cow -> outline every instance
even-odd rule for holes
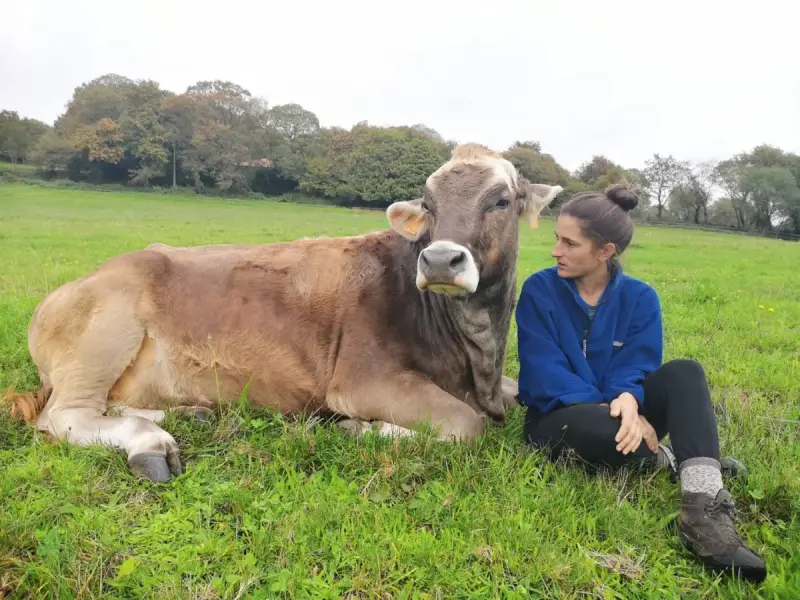
[[[447,161],[426,179],[422,198],[392,203],[386,211],[389,228],[352,237],[298,239],[280,243],[178,247],[157,243],[109,259],[97,269],[50,292],[35,309],[28,328],[28,348],[42,383],[37,391],[12,395],[12,412],[56,438],[80,445],[102,443],[125,451],[131,472],[157,483],[184,472],[175,438],[159,426],[168,410],[200,415],[246,393],[247,401],[288,415],[314,412],[336,416],[343,431],[357,435],[369,429],[388,435],[414,435],[420,425],[432,428],[440,440],[469,440],[483,433],[488,423],[505,423],[505,410],[513,401],[515,381],[503,376],[509,327],[516,298],[519,222],[525,220],[535,228],[541,211],[563,188],[528,181],[501,155],[477,143],[458,145]]]

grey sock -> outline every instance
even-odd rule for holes
[[[705,457],[700,457],[687,460],[680,464],[680,472],[681,488],[683,493],[700,493],[709,494],[714,498],[723,486],[720,463],[716,459]]]
[[[671,471],[677,471],[677,464],[675,456],[670,447],[663,444],[659,444],[656,462],[658,468],[667,469]]]

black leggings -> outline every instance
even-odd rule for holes
[[[704,370],[697,362],[689,360],[674,360],[664,364],[644,380],[644,408],[639,411],[653,427],[660,441],[668,434],[678,464],[688,459],[699,457],[720,459],[717,427]],[[635,452],[624,455],[616,449],[615,437],[621,425],[620,419],[611,417],[609,404],[580,404],[560,408],[543,415],[531,407],[527,410],[524,429],[525,440],[534,446],[548,449],[553,460],[570,450],[590,466],[618,467],[626,465],[655,463],[655,456],[643,441]]]

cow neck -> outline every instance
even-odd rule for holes
[[[514,277],[516,261],[511,259],[502,272],[512,274],[481,286],[470,296],[463,298],[418,291],[417,296],[419,319],[419,333],[436,355],[442,356],[445,366],[449,361],[440,353],[449,351],[451,355],[456,348],[466,361],[475,396],[474,401],[490,415],[503,418],[504,411],[501,398],[499,394],[507,340],[515,298]],[[416,258],[427,243],[412,244],[415,270]],[[452,364],[457,370],[460,365]]]

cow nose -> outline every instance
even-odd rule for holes
[[[466,254],[463,249],[456,249],[439,247],[437,248],[429,248],[422,253],[422,262],[425,267],[437,271],[443,271],[453,273],[458,273],[466,264],[467,259]]]
[[[439,240],[434,242],[420,253],[419,258],[416,282],[419,289],[427,289],[437,292],[444,291],[449,294],[470,293],[475,292],[478,286],[480,277],[475,260],[469,248],[451,241]]]

